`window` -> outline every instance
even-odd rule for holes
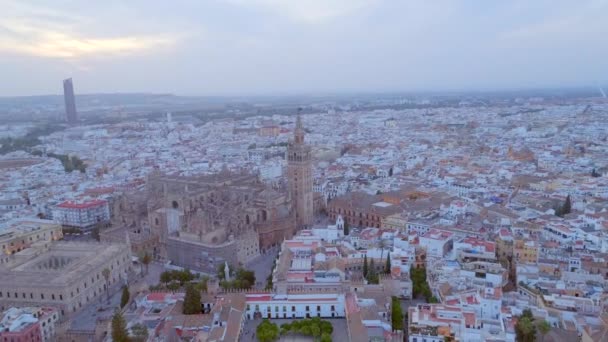
[[[52,294],[52,300],[55,300],[55,296],[56,295]]]
[[[317,307],[317,311],[321,311],[321,308],[319,304]]]
[[[309,306],[306,306],[306,311],[310,311],[310,310]]]
[[[44,295],[45,294],[41,293],[41,299],[44,299]]]
[[[295,306],[292,306],[292,310],[290,311],[295,312]]]
[[[279,311],[279,307],[277,306],[275,306],[275,312],[278,312]]]
[[[285,312],[286,312],[286,306],[283,306],[282,311]]]

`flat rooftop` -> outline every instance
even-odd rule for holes
[[[43,285],[47,287],[63,287],[80,279],[91,271],[100,267],[110,259],[125,251],[128,247],[122,244],[110,244],[79,242],[53,242],[47,251],[41,248],[33,247],[17,253],[12,256],[13,262],[0,268],[0,287],[33,287]]]

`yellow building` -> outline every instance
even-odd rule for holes
[[[513,257],[516,262],[527,263],[532,263],[534,264],[538,262],[539,246],[537,242],[533,240],[518,240],[520,239],[514,241],[513,250]]]

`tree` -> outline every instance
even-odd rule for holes
[[[363,277],[366,278],[367,278],[368,270],[368,264],[367,255],[364,255],[363,268]]]
[[[127,286],[123,286],[123,288],[121,297],[121,301],[120,305],[122,309],[127,303],[128,303],[130,298],[130,294]]]
[[[378,284],[379,281],[375,265],[375,262],[373,258],[371,260],[369,269],[368,274],[366,278],[370,284]]]
[[[279,336],[279,328],[275,323],[271,323],[269,320],[265,319],[258,326],[256,329],[256,336],[260,342],[269,342],[277,340]]]
[[[171,282],[172,278],[171,273],[167,271],[165,271],[160,274],[160,280],[161,282],[166,284],[170,282]]]
[[[551,329],[551,325],[545,320],[541,320],[543,321],[539,322],[537,327],[539,332],[541,336],[541,341],[544,341],[544,337]]]
[[[104,268],[102,271],[102,274],[104,278],[106,283],[106,287],[107,299],[109,302],[109,281],[111,273],[109,269],[108,268]]]
[[[151,264],[152,258],[147,252],[145,252],[141,259],[141,261],[144,265],[145,267],[145,271],[147,275],[148,273],[148,269],[150,262]]]
[[[130,328],[132,336],[129,340],[131,342],[143,342],[147,341],[148,337],[148,330],[146,326],[140,323],[137,323]]]
[[[348,236],[349,235],[349,231],[350,231],[348,222],[345,218],[343,226],[343,230],[344,236]]]
[[[196,314],[200,314],[202,309],[201,304],[201,297],[200,292],[196,290],[196,288],[191,284],[187,284],[186,291],[184,299],[183,310],[183,314],[187,315]]]
[[[390,252],[389,252],[386,259],[385,272],[386,274],[390,274],[391,272],[391,265]]]
[[[403,330],[403,319],[404,321],[403,313],[400,301],[397,297],[393,296],[392,298],[391,311],[391,320],[392,330],[395,331],[399,330]]]
[[[319,341],[324,342],[330,342],[332,341],[331,336],[332,335],[324,332],[321,336],[321,340]]]
[[[320,325],[315,324],[313,325],[311,325],[311,333],[315,341],[319,338],[321,334],[321,330],[319,326]]]
[[[536,328],[534,324],[534,318],[531,311],[527,308],[518,319],[517,323],[515,326],[516,340],[522,342],[535,342]]]
[[[329,334],[331,337],[331,335],[333,332],[333,325],[328,321],[322,320],[320,323],[320,327],[323,334]]]
[[[126,322],[124,318],[118,309],[114,314],[112,318],[111,327],[111,334],[113,342],[129,342],[128,333],[126,327]]]
[[[100,228],[98,223],[91,231],[91,235],[96,241],[100,241]]]
[[[567,195],[565,202],[562,209],[563,215],[565,215],[571,213],[571,207],[572,207],[570,195]]]

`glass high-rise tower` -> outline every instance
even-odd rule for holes
[[[71,77],[63,81],[64,95],[65,106],[67,121],[70,124],[77,124],[78,118],[76,108],[74,90],[72,81]]]

